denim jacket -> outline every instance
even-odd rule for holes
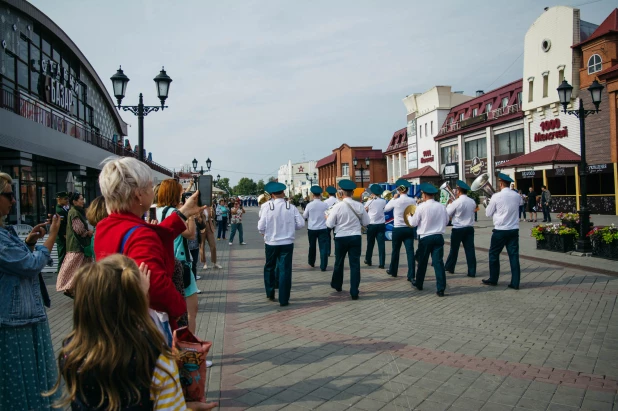
[[[46,321],[46,313],[43,304],[39,280],[39,274],[44,266],[51,263],[50,253],[45,246],[36,246],[34,253],[30,250],[23,240],[19,239],[13,231],[0,226],[0,327],[29,325]]]

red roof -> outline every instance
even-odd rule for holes
[[[618,33],[618,8],[615,8],[610,14],[587,39],[572,47],[579,47],[603,36],[607,34]]]
[[[417,178],[424,177],[440,177],[440,176],[434,168],[428,165],[424,167],[407,174],[401,177],[403,179]]]
[[[333,162],[336,161],[336,153],[334,153],[332,154],[319,160],[316,165],[317,168],[324,166]]]
[[[360,161],[366,158],[373,159],[382,159],[384,156],[382,150],[374,149],[376,150],[355,150],[354,153],[355,157]]]
[[[407,128],[403,128],[396,131],[393,135],[385,152],[385,154],[391,152],[407,151],[408,142],[407,137]]]
[[[569,163],[577,163],[581,161],[581,156],[559,144],[552,144],[544,147],[524,155],[517,157],[497,166],[496,168],[506,168],[522,166],[528,166],[544,164]]]
[[[605,80],[609,78],[613,78],[618,72],[618,63],[598,73],[597,75],[601,80]]]

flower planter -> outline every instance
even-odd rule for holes
[[[596,241],[596,240],[592,242],[593,247],[592,251],[592,255],[597,257],[614,260],[618,260],[618,241],[614,241],[610,243],[606,243],[603,241]]]
[[[547,240],[545,239],[543,240],[536,240],[536,249],[542,250],[546,250],[547,248]]]
[[[580,223],[576,223],[575,221],[567,220],[562,220],[561,222],[563,226],[576,229],[578,233],[580,230]]]
[[[564,253],[575,250],[575,244],[576,236],[572,234],[561,235],[546,233],[545,236],[545,240],[547,244],[547,251],[553,251],[560,252]]]

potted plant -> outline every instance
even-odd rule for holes
[[[536,248],[539,249],[547,249],[547,241],[545,237],[545,226],[543,225],[536,225],[538,226],[534,226],[531,230],[531,236],[535,238],[536,240]]]
[[[590,239],[593,247],[592,252],[593,256],[609,259],[618,260],[618,228],[613,223],[611,226],[601,227],[594,227],[587,235]]]
[[[545,249],[549,251],[566,252],[575,250],[575,241],[578,236],[577,229],[557,224],[549,224],[547,225],[541,225],[533,227],[532,231],[532,235],[537,241],[537,249]]]
[[[562,224],[563,225],[570,228],[574,228],[579,231],[580,221],[579,214],[577,213],[558,213],[557,218],[561,220]]]

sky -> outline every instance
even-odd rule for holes
[[[411,93],[421,93],[439,84],[472,96],[477,89],[488,91],[522,77],[524,35],[546,6],[565,5],[579,7],[582,19],[599,25],[618,4],[617,0],[436,0],[430,1],[300,0],[223,1],[201,0],[29,0],[67,33],[93,66],[113,97],[110,78],[121,65],[130,80],[123,104],[135,105],[141,91],[147,105],[159,105],[154,80],[163,65],[172,80],[166,110],[149,114],[144,120],[145,148],[153,154],[153,160],[171,169],[196,159],[205,167],[206,158],[212,159],[212,174],[230,178],[232,186],[242,177],[268,180],[283,163],[322,159],[343,143],[386,149],[393,132],[406,126],[406,110],[401,100]],[[137,144],[137,117],[122,111],[122,118],[130,125],[128,137],[133,145]]]

